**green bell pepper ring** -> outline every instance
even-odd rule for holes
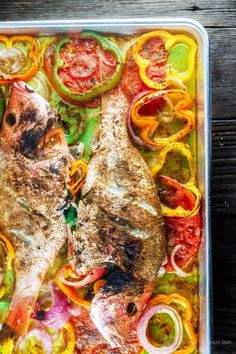
[[[80,136],[79,141],[83,143],[84,145],[84,150],[82,158],[87,164],[90,160],[92,155],[92,148],[91,146],[96,134],[96,130],[97,130],[100,124],[100,109],[91,109],[87,109],[87,114],[85,126],[81,135]]]
[[[9,308],[9,302],[5,300],[1,300],[3,301],[0,301],[0,323],[3,323],[4,321]]]
[[[104,50],[112,52],[115,56],[117,64],[116,69],[114,73],[111,78],[104,82],[80,94],[73,93],[71,89],[64,85],[60,78],[58,74],[59,69],[63,67],[64,63],[60,56],[60,50],[64,44],[69,42],[71,38],[64,38],[58,42],[55,48],[54,55],[53,77],[55,84],[62,93],[74,101],[87,101],[92,99],[97,96],[106,92],[111,89],[117,84],[120,79],[122,75],[122,56],[118,48],[112,43],[104,37],[96,32],[90,31],[86,31],[81,34],[80,38],[93,38],[97,40]]]

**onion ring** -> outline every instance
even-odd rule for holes
[[[145,312],[139,321],[137,331],[138,337],[140,342],[145,350],[150,354],[154,354],[158,353],[163,354],[170,354],[174,352],[180,345],[182,341],[183,337],[183,326],[181,318],[177,311],[171,307],[167,305],[156,305],[150,309]],[[174,323],[175,331],[175,338],[173,342],[170,346],[165,346],[159,347],[155,346],[148,341],[147,334],[147,328],[149,320],[157,313],[159,314],[163,313],[167,313],[172,319]]]

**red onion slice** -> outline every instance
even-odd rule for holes
[[[52,352],[53,347],[52,342],[52,337],[45,331],[44,330],[35,328],[30,331],[20,340],[19,345],[19,349],[23,351],[24,351],[24,346],[26,341],[33,337],[35,337],[38,341],[42,343],[43,348],[45,352],[45,354],[51,354]]]
[[[145,312],[139,321],[137,331],[139,340],[144,349],[150,354],[154,354],[158,353],[163,354],[170,354],[174,352],[180,345],[182,341],[183,337],[183,326],[181,318],[177,311],[173,308],[169,306],[165,305],[156,305],[150,309]],[[175,330],[175,338],[173,342],[170,346],[163,346],[159,347],[152,345],[149,341],[147,337],[147,329],[149,320],[156,314],[160,314],[165,313],[169,315],[172,319],[174,324]]]
[[[70,310],[70,303],[68,299],[55,285],[51,285],[51,291],[53,303],[50,309],[46,311],[37,309],[38,310],[34,313],[33,318],[34,318],[41,321],[39,322],[44,325],[46,327],[52,329],[58,329],[62,328],[69,319],[71,315]],[[48,300],[48,296],[41,302],[41,306],[44,301]]]
[[[144,91],[135,96],[135,97],[131,102],[129,106],[126,123],[127,123],[127,127],[129,134],[133,141],[137,143],[139,145],[147,148],[152,150],[156,150],[157,148],[154,146],[145,142],[138,136],[134,133],[131,122],[131,114],[132,108],[134,103],[142,97],[152,92],[153,91]]]
[[[184,271],[176,264],[175,260],[175,256],[179,249],[186,246],[180,245],[182,244],[177,244],[173,249],[171,253],[171,264],[173,267],[175,271],[179,276],[184,277],[188,277],[194,274],[192,273],[194,272],[188,272],[188,273]]]

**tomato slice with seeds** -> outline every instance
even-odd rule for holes
[[[97,63],[95,59],[93,57],[89,57],[89,58],[85,55],[82,54],[81,56],[75,57],[72,61],[70,66],[69,67],[68,72],[71,77],[77,79],[87,79],[91,77],[94,73],[97,67]]]
[[[60,57],[64,63],[64,66],[60,69],[58,74],[60,78],[64,85],[70,88],[72,92],[80,94],[92,88],[96,82],[100,82],[100,48],[98,44],[94,39],[88,38],[82,39],[76,36],[70,39],[70,41],[66,43],[61,47],[60,52]]]
[[[166,74],[166,65],[168,57],[168,53],[165,49],[165,46],[163,41],[158,37],[154,37],[156,38],[151,38],[147,40],[139,53],[143,58],[147,59],[150,63],[146,70],[147,77],[154,81],[158,82],[159,83],[164,81]]]
[[[96,82],[96,80],[100,80],[100,72],[103,70],[102,67],[108,67],[107,72],[111,72],[110,66],[101,62],[100,53],[100,48],[98,44],[95,40],[89,38],[81,39],[77,36],[72,38],[68,45],[61,51],[61,59],[65,61],[66,64],[60,72],[61,77],[66,85],[77,92],[83,92],[92,87]],[[66,101],[72,104],[78,105],[82,107],[90,107],[90,108],[99,106],[100,102],[100,97],[97,97],[90,101],[78,103],[65,95],[55,84],[52,76],[54,63],[54,52],[57,42],[63,38],[57,38],[57,40],[51,43],[45,51],[44,58],[44,68],[50,82],[59,95]],[[112,74],[116,67],[115,65]]]
[[[173,271],[173,267],[171,261],[171,252],[176,245],[181,245],[175,255],[176,264],[181,268],[187,265],[198,252],[201,236],[201,223],[200,212],[191,217],[165,217],[167,244],[167,253],[168,261],[165,267],[167,271]],[[193,194],[177,181],[169,177],[160,176],[160,190],[159,192],[161,201],[170,207],[175,208],[180,206],[187,210],[191,210],[193,207],[195,202],[195,198]]]
[[[133,46],[131,46],[128,50],[126,56],[125,63],[125,67],[123,72],[122,81],[122,87],[126,96],[129,101],[132,101],[140,92],[144,91],[149,90],[148,86],[145,85],[142,80],[139,74],[139,69],[133,58]]]
[[[150,61],[150,63],[147,69],[147,76],[151,79],[157,82],[163,82],[165,78],[166,74],[166,65],[168,57],[168,54],[165,48],[164,42],[158,37],[149,39],[142,48],[139,54],[144,58]],[[141,92],[150,89],[142,80],[139,74],[139,67],[135,62],[133,58],[133,44],[128,50],[126,55],[125,66],[123,75],[122,80],[122,86],[125,93],[130,102],[135,96]]]

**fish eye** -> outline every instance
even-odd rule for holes
[[[138,311],[137,305],[133,302],[129,302],[131,303],[128,303],[126,311],[127,311],[128,316],[134,316]]]
[[[6,116],[5,120],[8,125],[12,127],[14,124],[15,126],[16,121],[16,117],[11,113],[10,113]]]

